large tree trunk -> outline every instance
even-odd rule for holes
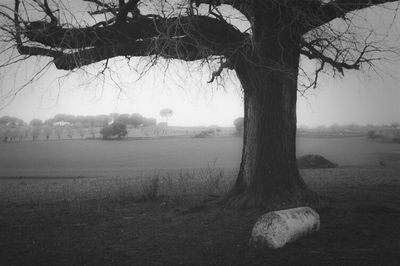
[[[297,205],[312,199],[315,194],[309,191],[298,171],[296,160],[296,112],[297,90],[297,79],[300,56],[296,42],[288,41],[278,43],[278,39],[269,44],[265,44],[255,51],[255,55],[245,57],[237,61],[235,69],[244,91],[244,101],[245,115],[242,159],[239,172],[230,202],[241,207],[260,206],[268,206]]]

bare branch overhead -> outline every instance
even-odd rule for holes
[[[310,24],[311,28],[306,29],[311,30],[316,27],[320,26],[334,19],[338,18],[342,18],[348,13],[359,10],[382,4],[393,2],[397,2],[397,0],[334,0],[327,3],[323,3],[327,1],[318,1],[321,3],[318,5],[314,5],[311,15],[314,19],[313,23]]]
[[[344,69],[358,69],[362,63],[368,62],[369,45],[346,48],[344,42],[336,42],[337,38],[345,38],[338,33],[329,37],[313,35],[303,39],[306,33],[324,25],[335,18],[343,17],[346,13],[384,3],[395,2],[390,0],[339,0],[333,1],[311,0],[287,0],[283,1],[269,0],[196,0],[184,1],[175,6],[180,1],[162,2],[171,6],[172,11],[168,14],[143,12],[140,8],[150,2],[137,0],[106,1],[102,0],[81,0],[95,4],[96,10],[90,12],[93,16],[107,13],[102,20],[86,27],[73,27],[63,25],[54,14],[59,7],[45,0],[31,0],[48,19],[33,21],[22,21],[20,17],[19,0],[15,0],[14,18],[6,15],[9,10],[2,15],[9,20],[13,20],[13,27],[2,27],[16,42],[19,53],[23,55],[39,55],[53,57],[56,67],[64,69],[72,69],[117,56],[158,56],[189,61],[204,59],[215,56],[223,56],[222,67],[213,73],[218,76],[229,61],[229,68],[235,69],[235,58],[242,57],[270,68],[278,68],[279,54],[275,59],[260,61],[254,56],[255,50],[270,44],[270,51],[264,50],[264,54],[275,56],[273,50],[282,42],[296,42],[300,52],[309,58],[323,62],[322,66],[329,65],[342,73]],[[251,27],[251,34],[241,32],[222,15],[219,9],[224,5],[229,5],[239,11],[249,20]],[[178,10],[205,7],[209,6],[208,13],[191,12],[183,13]],[[265,44],[273,38],[278,41]],[[292,35],[283,38],[285,34]]]

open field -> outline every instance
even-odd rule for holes
[[[239,166],[242,143],[240,138],[228,137],[213,137],[200,139],[192,138],[165,138],[159,139],[119,141],[85,140],[40,141],[36,142],[29,141],[17,143],[0,143],[0,177],[75,177],[79,176],[88,177],[108,177],[112,176],[129,177],[138,173],[147,172],[163,172],[167,170],[204,168],[211,166],[218,168],[232,169]],[[375,166],[382,160],[400,160],[400,145],[372,142],[363,137],[351,138],[305,138],[298,138],[298,155],[317,153],[340,165]]]
[[[321,203],[314,206],[321,216],[321,229],[319,233],[291,244],[280,250],[253,250],[248,247],[248,241],[253,223],[264,211],[245,211],[225,209],[217,202],[233,183],[240,158],[241,144],[240,138],[209,138],[205,139],[172,138],[136,141],[101,141],[93,140],[49,141],[0,144],[0,265],[400,265],[400,156],[400,145],[370,142],[363,138],[301,138],[298,142],[298,154],[318,153],[342,166],[332,169],[301,170],[307,185],[321,196]]]

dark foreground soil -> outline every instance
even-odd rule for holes
[[[259,211],[253,212],[224,209],[213,201],[206,202],[202,201],[183,204],[159,199],[155,201],[142,203],[126,202],[101,202],[90,200],[79,201],[73,206],[69,203],[58,202],[34,204],[13,204],[0,207],[0,265],[7,265],[400,265],[400,182],[381,182],[374,184],[365,184],[321,186],[319,193],[325,195],[324,203],[316,207],[321,217],[321,230],[316,234],[288,245],[278,250],[256,250],[249,248],[248,243],[250,232],[255,221],[263,212]],[[343,175],[346,171],[340,170],[337,175]]]

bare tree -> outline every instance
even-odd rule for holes
[[[64,129],[62,126],[55,126],[54,131],[55,129],[55,133],[57,136],[59,141],[61,139]]]
[[[239,173],[231,197],[231,203],[240,206],[267,205],[273,203],[303,202],[315,196],[306,186],[297,169],[295,149],[297,87],[299,71],[299,59],[301,55],[316,61],[317,69],[308,87],[314,87],[320,72],[327,68],[341,74],[347,69],[359,69],[362,64],[371,64],[375,58],[376,52],[383,50],[380,42],[376,43],[368,32],[355,33],[360,29],[354,23],[358,10],[396,1],[380,0],[167,0],[160,1],[142,0],[121,0],[117,1],[95,0],[83,0],[89,3],[88,13],[93,16],[82,25],[61,20],[65,17],[64,6],[46,0],[16,1],[13,8],[2,5],[2,15],[9,21],[1,27],[9,39],[3,39],[13,43],[20,56],[13,57],[6,64],[33,56],[48,56],[58,69],[73,70],[103,60],[105,69],[111,57],[147,57],[151,66],[160,58],[202,62],[217,61],[220,65],[211,75],[210,82],[216,80],[225,69],[234,70],[242,86],[244,97],[244,143]],[[246,30],[238,30],[241,18],[251,26]],[[238,20],[231,14],[239,14]],[[34,9],[35,15],[29,14]]]
[[[49,140],[51,135],[52,135],[53,131],[53,127],[49,125],[44,125],[42,129],[43,133],[43,134],[46,138],[46,140]]]
[[[166,123],[168,126],[168,118],[172,116],[173,114],[173,110],[169,108],[164,108],[166,109],[162,109],[160,112],[160,116],[165,118],[166,119]]]

